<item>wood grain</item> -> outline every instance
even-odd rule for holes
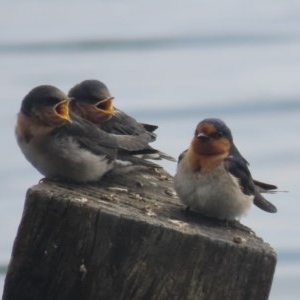
[[[70,183],[62,183],[45,180],[28,190],[23,215],[15,241],[4,288],[3,300],[53,300],[57,299],[88,300],[102,299],[106,300],[149,299],[161,300],[170,299],[208,299],[261,300],[268,299],[276,263],[276,254],[272,248],[249,229],[238,222],[227,223],[203,217],[192,212],[187,218],[182,212],[183,208],[173,190],[173,178],[161,169],[142,168],[139,172],[117,175],[108,175],[99,184],[77,185]]]

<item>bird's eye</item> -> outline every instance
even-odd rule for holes
[[[214,133],[214,138],[220,138],[224,136],[224,133],[221,131],[217,131],[219,132]]]

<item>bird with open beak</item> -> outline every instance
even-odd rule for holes
[[[79,116],[91,122],[106,132],[121,135],[133,135],[148,134],[153,142],[156,138],[154,131],[159,127],[157,126],[138,122],[133,118],[122,111],[113,106],[113,101],[114,97],[112,97],[106,85],[100,81],[96,80],[85,80],[71,88],[68,94],[73,100],[70,106],[72,111]],[[175,159],[167,154],[155,149],[149,145],[140,151],[131,152],[131,156],[140,157],[144,159],[157,159],[155,160],[166,159],[172,161],[176,161]]]
[[[274,213],[277,211],[276,207],[264,198],[260,193],[271,191],[277,189],[276,186],[258,181],[253,179],[248,168],[248,163],[240,153],[234,144],[232,135],[230,130],[224,122],[219,119],[211,118],[201,121],[197,126],[190,147],[181,154],[179,158],[177,169],[174,179],[174,187],[182,203],[186,205],[188,209],[194,210],[206,216],[224,220],[233,220],[244,215],[253,203],[258,207],[267,212]]]
[[[78,182],[86,182],[97,181],[106,173],[115,167],[116,161],[127,161],[127,154],[122,155],[122,152],[133,151],[139,151],[147,146],[151,138],[146,134],[142,134],[134,136],[130,135],[126,135],[120,136],[108,133],[96,127],[91,123],[72,114],[69,109],[70,98],[56,87],[48,85],[41,85],[31,90],[24,98],[22,102],[20,112],[18,113],[15,131],[17,141],[20,148],[27,160],[43,175],[48,178],[68,180]]]

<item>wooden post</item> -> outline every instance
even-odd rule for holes
[[[15,241],[4,288],[3,300],[99,300],[120,300],[151,299],[155,300],[182,299],[262,300],[268,298],[276,263],[276,255],[272,248],[247,228],[236,222],[229,224],[193,214],[187,220],[182,211],[183,207],[178,201],[173,189],[172,177],[162,170],[141,169],[141,171],[122,175],[108,176],[98,185],[80,185],[54,182],[46,180],[28,190],[23,215]]]

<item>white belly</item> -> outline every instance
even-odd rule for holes
[[[207,173],[193,172],[187,169],[181,164],[179,164],[174,180],[175,189],[181,201],[192,209],[201,213],[207,216],[222,219],[232,220],[241,216],[250,208],[251,203],[253,200],[253,196],[245,195],[240,189],[239,184],[237,179],[225,170],[223,165],[216,168],[211,172]]]
[[[46,143],[38,147],[31,142],[27,143],[19,142],[19,145],[23,153],[29,162],[42,174],[46,177],[53,178],[62,178],[79,182],[97,181],[107,172],[113,167],[113,162],[109,162],[104,155],[96,155],[89,151],[81,148],[75,140],[71,138],[62,138],[52,143]]]

